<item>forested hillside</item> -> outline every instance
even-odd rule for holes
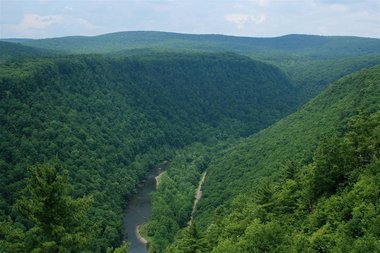
[[[300,98],[303,103],[305,103],[322,92],[326,88],[340,78],[351,73],[380,64],[380,54],[351,57],[334,57],[321,59],[312,57],[310,58],[292,54],[276,54],[272,55],[264,53],[258,53],[250,57],[275,65],[285,72],[291,81],[300,92]]]
[[[311,162],[301,165],[297,163],[284,164],[283,168],[278,172],[279,176],[275,181],[269,177],[263,177],[250,194],[242,194],[236,197],[226,206],[218,208],[214,214],[214,221],[205,228],[201,228],[194,222],[180,234],[174,244],[168,248],[166,252],[279,252],[378,252],[380,245],[379,217],[380,163],[380,115],[378,111],[369,116],[363,115],[351,117],[341,130],[319,144],[315,152]]]
[[[125,49],[133,49],[152,48],[164,50],[179,49],[185,49],[209,51],[251,52],[260,51],[291,52],[298,52],[304,55],[322,58],[330,58],[336,55],[343,56],[348,56],[367,55],[375,53],[379,54],[379,49],[378,39],[351,37],[303,35],[288,35],[279,37],[269,38],[242,37],[219,35],[202,35],[145,31],[132,31],[130,32],[119,32],[90,37],[80,36],[33,40],[27,40],[21,43],[29,46],[64,51],[70,53],[106,53],[118,51]]]
[[[379,111],[380,83],[380,66],[349,75],[341,79],[316,98],[309,102],[297,112],[281,120],[270,127],[250,137],[221,153],[213,160],[208,169],[208,176],[205,183],[203,198],[199,206],[199,213],[202,223],[210,222],[207,216],[211,214],[210,210],[226,203],[233,197],[241,193],[251,192],[255,187],[259,178],[271,175],[278,170],[288,161],[307,163],[312,161],[313,152],[321,141],[333,135],[342,127],[349,117],[361,112],[369,114]]]
[[[204,148],[197,148],[198,156],[193,149],[187,153],[193,157],[206,157],[196,171],[187,175],[181,173],[180,167],[190,169],[194,166],[190,159],[188,165],[175,166],[170,175],[171,180],[177,180],[178,185],[173,192],[179,197],[178,190],[186,184],[191,184],[193,177],[199,177],[199,172],[207,170],[207,175],[201,200],[197,207],[195,223],[178,233],[178,229],[168,230],[177,232],[166,237],[167,241],[159,241],[160,248],[153,248],[151,252],[252,252],[333,252],[337,251],[352,252],[375,252],[379,247],[378,240],[380,236],[378,218],[379,199],[376,193],[380,188],[378,180],[380,169],[379,165],[380,147],[379,133],[380,121],[379,115],[380,105],[380,65],[342,78],[319,96],[307,104],[297,112],[288,116],[268,128],[233,145],[229,148],[211,154]],[[172,197],[169,191],[161,190],[165,193],[156,197],[167,201],[159,201],[154,205],[164,207],[156,211],[157,215],[167,212],[165,206],[181,201],[169,201]],[[172,217],[180,217],[178,211],[190,210],[189,205],[193,200],[184,192],[181,199],[182,205],[172,209]],[[152,227],[153,240],[162,240],[157,228]],[[167,222],[169,215],[160,218]],[[176,238],[170,248],[165,247]],[[192,183],[193,191],[197,183]],[[179,218],[171,218],[174,223]],[[179,173],[187,178],[178,177]]]
[[[53,51],[51,50],[35,48],[15,43],[0,41],[0,61],[3,61],[11,59],[19,59],[26,58],[39,57],[48,56],[53,54]]]
[[[0,252],[124,252],[128,246],[122,243],[123,207],[151,168],[167,160],[167,171],[161,175],[159,187],[153,195],[153,218],[142,227],[143,236],[149,239],[149,252],[372,252],[379,248],[379,169],[380,51],[379,39],[348,37],[293,35],[271,38],[255,38],[218,35],[196,35],[155,32],[123,32],[90,37],[68,37],[38,40],[0,40]],[[201,175],[206,175],[200,202],[193,206]]]
[[[202,35],[141,31],[121,32],[89,37],[77,36],[37,40],[26,40],[21,43],[25,45],[43,49],[47,49],[69,53],[100,53],[114,55],[137,55],[158,52],[181,52],[185,51],[210,52],[234,52],[278,66],[286,73],[294,84],[300,91],[302,102],[306,102],[317,95],[332,83],[341,77],[364,68],[373,66],[380,63],[380,44],[379,39],[342,36],[287,35],[279,37],[267,38],[242,37],[219,35]]]
[[[0,204],[2,217],[8,217],[3,224],[0,239],[7,238],[9,244],[1,244],[2,250],[16,252],[34,245],[29,237],[37,228],[32,211],[22,217],[24,206],[34,205],[27,201],[15,206],[16,200],[26,198],[25,192],[32,196],[40,194],[32,190],[22,191],[26,183],[25,179],[29,167],[43,163],[56,164],[68,171],[74,190],[72,197],[77,199],[90,194],[94,200],[94,207],[90,209],[90,222],[88,230],[94,233],[88,244],[90,252],[104,252],[107,247],[119,245],[121,240],[122,207],[128,196],[150,167],[173,156],[173,150],[183,147],[196,141],[210,144],[228,137],[246,136],[266,127],[293,110],[297,105],[297,92],[284,75],[275,67],[231,54],[170,54],[157,56],[112,59],[99,56],[68,56],[19,60],[8,60],[2,63],[0,73],[0,95],[1,139],[0,143],[1,197]],[[66,179],[62,181],[53,169],[48,168],[44,175],[32,174],[28,182],[43,180],[53,179],[66,190]],[[53,247],[47,240],[41,248]],[[27,240],[19,234],[25,231]],[[64,207],[76,204],[70,201]],[[10,232],[9,227],[14,227],[16,231]]]

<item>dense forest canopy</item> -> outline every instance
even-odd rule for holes
[[[27,46],[23,46],[23,45],[17,43],[13,43],[2,41],[0,41],[0,61],[8,60],[16,58],[16,59],[25,58],[40,57],[52,55],[56,52],[50,50],[35,48]]]
[[[101,227],[96,242],[91,243],[92,251],[104,251],[107,247],[117,245],[120,241],[123,202],[151,166],[172,156],[174,150],[185,146],[195,141],[214,144],[217,140],[248,135],[268,126],[297,107],[297,92],[284,75],[275,67],[232,54],[170,54],[166,55],[115,59],[99,56],[64,56],[4,61],[0,74],[0,104],[2,128],[1,143],[1,174],[7,176],[1,177],[1,205],[2,215],[18,218],[11,207],[19,197],[19,192],[24,186],[27,167],[56,159],[69,170],[75,198],[90,194],[94,197],[94,208],[90,212],[93,223]]]
[[[294,34],[270,38],[259,38],[218,35],[199,35],[161,32],[145,31],[134,31],[130,32],[120,32],[88,37],[82,36],[74,36],[58,38],[31,40],[9,40],[40,50],[48,50],[52,53],[89,54],[94,53],[108,54],[113,56],[128,55],[137,55],[161,52],[233,52],[275,65],[285,72],[293,83],[297,86],[301,94],[300,99],[304,103],[317,95],[333,82],[345,75],[364,68],[373,66],[380,63],[380,44],[379,39],[344,36],[328,36],[300,35]],[[24,51],[23,48],[2,53],[4,49],[0,47],[0,56]],[[30,53],[24,53],[20,55],[27,55]]]
[[[378,228],[380,199],[376,194],[380,187],[378,180],[380,151],[379,138],[379,129],[380,65],[376,67],[353,74],[341,79],[316,98],[297,111],[256,134],[221,148],[200,146],[194,146],[175,160],[165,179],[154,196],[154,216],[148,227],[148,234],[152,243],[151,252],[225,252],[332,252],[343,250],[349,252],[376,252],[380,235]],[[183,188],[194,191],[202,171],[208,171],[203,189],[202,198],[198,205],[194,224],[187,224],[194,196]],[[166,224],[166,230],[161,229],[160,224]]]
[[[320,95],[305,105],[298,111],[277,122],[270,127],[256,134],[245,139],[232,147],[221,152],[208,169],[208,177],[205,183],[204,196],[199,208],[199,214],[210,215],[210,206],[215,208],[229,200],[235,195],[249,192],[255,188],[256,184],[261,177],[271,175],[280,169],[286,161],[308,162],[312,160],[313,152],[321,140],[329,137],[344,126],[344,122],[350,117],[360,112],[371,114],[379,110],[380,85],[380,66],[346,76],[335,83]],[[205,216],[201,221],[206,221]]]
[[[123,206],[151,168],[163,161],[170,162],[153,197],[153,217],[144,227],[144,235],[150,242],[149,252],[332,252],[336,251],[371,252],[379,248],[379,185],[379,172],[380,46],[379,39],[352,37],[293,35],[271,38],[255,38],[218,35],[196,35],[155,32],[123,32],[90,37],[79,36],[37,40],[0,40],[0,252],[125,252],[129,246],[122,242]],[[206,175],[201,198],[194,210],[194,219],[189,223],[194,197],[201,175]]]
[[[379,111],[368,116],[362,114],[350,118],[344,128],[330,138],[320,142],[310,163],[303,164],[296,162],[284,164],[281,170],[277,171],[278,180],[274,180],[270,177],[261,177],[251,194],[242,194],[235,196],[230,204],[219,208],[213,213],[213,222],[205,228],[201,228],[193,223],[180,233],[173,244],[167,248],[165,252],[311,252],[377,252],[380,247],[379,212],[380,203],[378,193],[380,189],[379,177],[380,167],[380,141],[379,137],[380,125]],[[204,222],[199,217],[198,222]]]
[[[279,37],[267,38],[261,38],[243,37],[219,35],[199,35],[161,32],[139,31],[133,31],[131,32],[120,32],[90,37],[80,36],[74,36],[58,38],[31,40],[22,41],[22,44],[40,48],[50,49],[72,53],[106,53],[118,51],[125,49],[158,48],[156,49],[187,49],[211,51],[250,52],[260,51],[295,52],[310,56],[331,58],[334,55],[355,56],[364,54],[369,55],[375,53],[379,53],[378,39],[342,36],[289,35]]]

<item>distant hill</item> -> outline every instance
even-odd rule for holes
[[[42,49],[36,48],[22,45],[18,43],[14,43],[10,42],[0,41],[0,60],[12,59],[17,58],[17,59],[24,58],[32,58],[48,56],[53,54],[52,50]]]
[[[297,52],[311,56],[329,58],[336,55],[347,56],[380,53],[380,47],[378,39],[354,37],[334,37],[307,35],[288,35],[280,37],[266,38],[241,37],[221,35],[200,35],[147,31],[134,31],[130,32],[120,32],[90,37],[80,36],[76,36],[48,39],[28,40],[22,44],[36,47],[64,51],[71,53],[106,53],[129,49],[140,49],[144,48],[165,49],[183,49],[213,51],[232,51],[242,53],[248,53],[268,50],[282,52]]]
[[[22,41],[24,45],[76,54],[81,53],[105,53],[115,56],[127,56],[158,52],[223,52],[227,51],[245,55],[277,66],[287,73],[293,82],[300,90],[301,96],[304,102],[317,95],[326,87],[344,75],[380,63],[380,39],[342,36],[290,35],[270,38],[243,37],[220,35],[201,35],[146,31],[134,31],[132,32],[120,32],[90,37],[78,36]]]
[[[19,43],[29,41],[34,39],[24,38],[8,38],[6,39],[0,39],[0,41],[4,42]]]
[[[345,75],[380,63],[380,39],[343,36],[291,35],[269,38],[242,37],[210,34],[202,35],[147,31],[132,31],[130,32],[120,32],[88,37],[84,36],[73,36],[57,38],[32,40],[28,39],[9,39],[8,41],[21,43],[27,46],[72,54],[108,54],[115,57],[174,52],[232,52],[249,56],[249,57],[275,65],[282,69],[287,74],[294,85],[298,87],[302,101],[305,102],[317,95],[333,82]],[[12,54],[7,50],[0,54],[0,58],[9,58]],[[28,55],[24,50],[16,50]],[[19,55],[13,52],[13,56]],[[30,52],[31,56],[36,54]]]

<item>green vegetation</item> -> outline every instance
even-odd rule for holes
[[[158,252],[194,252],[195,248],[200,252],[322,252],[348,251],[360,252],[361,247],[370,252],[379,247],[378,215],[379,201],[376,193],[379,189],[379,157],[380,103],[380,65],[348,76],[340,80],[297,112],[279,121],[272,126],[225,149],[208,155],[207,175],[202,197],[195,216],[196,225],[185,228],[181,231],[167,237],[176,238],[172,244]],[[156,191],[161,198],[172,199],[170,191],[163,193]],[[172,170],[172,179],[182,174],[185,169]],[[173,212],[187,206],[188,201],[166,212]],[[190,188],[194,191],[194,183]],[[363,218],[366,223],[359,222]],[[160,214],[161,210],[155,211]]]
[[[37,40],[28,40],[21,42],[25,45],[43,49],[47,49],[69,53],[101,53],[116,56],[125,55],[123,56],[154,54],[158,52],[165,54],[169,52],[232,52],[270,63],[282,69],[300,91],[302,103],[306,102],[317,95],[332,83],[341,77],[364,68],[380,64],[380,44],[379,39],[339,36],[289,35],[271,38],[261,38],[239,37],[219,35],[198,35],[158,32],[139,31],[135,32],[120,32],[91,37],[78,36]]]
[[[20,199],[18,199],[15,205],[15,209],[21,216],[27,220],[26,225],[26,229],[18,228],[14,228],[8,223],[2,223],[2,231],[8,240],[1,247],[1,252],[82,252],[89,248],[90,236],[88,225],[88,211],[93,202],[92,198],[87,196],[79,199],[73,199],[70,195],[71,188],[68,182],[68,176],[67,171],[61,172],[62,169],[56,165],[43,165],[34,167],[30,169],[30,177]]]
[[[91,245],[96,242],[96,235],[100,232],[100,228],[96,225],[89,225],[89,210],[93,204],[93,200],[92,196],[85,196],[74,200],[71,196],[73,189],[68,180],[68,171],[62,169],[58,163],[54,164],[46,164],[35,166],[30,169],[30,176],[27,180],[26,186],[23,190],[21,196],[14,205],[14,210],[18,213],[21,220],[14,224],[10,219],[1,222],[0,232],[1,238],[6,239],[0,241],[0,248],[1,252],[91,252]],[[126,252],[129,246],[125,244],[116,249],[108,248],[106,252]]]
[[[172,252],[326,252],[376,252],[380,247],[380,219],[379,211],[380,203],[378,194],[380,189],[380,141],[379,137],[380,127],[380,110],[369,117],[361,115],[351,118],[346,128],[341,131],[338,135],[321,142],[314,155],[312,163],[302,166],[292,163],[285,166],[281,171],[281,175],[279,181],[274,181],[270,178],[262,178],[251,195],[239,195],[227,208],[217,210],[215,221],[202,233],[193,226],[184,230],[181,236],[167,251]]]
[[[214,35],[194,35],[153,32],[124,32],[91,37],[76,37],[10,42],[0,41],[0,252],[126,252],[129,245],[121,243],[123,206],[150,169],[161,162],[171,160],[169,167],[160,179],[160,184],[153,196],[153,218],[144,227],[144,235],[149,239],[149,252],[373,252],[379,248],[379,198],[380,64],[380,48],[379,39],[291,35],[275,38],[248,38]],[[207,171],[201,202],[197,206],[194,218],[189,225],[195,193],[201,174]],[[302,104],[327,88],[324,92],[300,108]],[[332,82],[345,75],[342,79],[329,86]],[[284,117],[298,108],[297,112]]]
[[[301,56],[295,56],[292,54],[277,54],[271,55],[267,53],[258,53],[251,56],[252,58],[261,60],[274,65],[284,71],[292,82],[298,89],[300,93],[300,98],[302,102],[306,102],[321,93],[326,88],[340,78],[351,73],[380,64],[380,55],[364,56],[349,57],[329,59],[318,59]]]
[[[203,196],[198,209],[199,223],[203,225],[211,222],[212,210],[226,203],[239,194],[252,192],[255,188],[259,179],[264,176],[268,176],[279,170],[286,161],[297,161],[310,162],[314,151],[322,139],[327,138],[343,126],[345,121],[359,111],[369,114],[379,109],[380,85],[380,65],[369,69],[346,76],[327,89],[319,96],[308,103],[297,112],[290,115],[264,130],[217,154],[212,160],[208,169],[208,175],[205,182]]]
[[[333,56],[345,57],[362,55],[379,54],[379,49],[378,39],[351,37],[345,37],[302,35],[288,35],[280,37],[268,38],[260,38],[240,37],[220,35],[199,35],[161,32],[136,31],[130,32],[120,32],[90,37],[79,36],[75,36],[59,38],[32,40],[27,40],[21,44],[35,47],[54,50],[63,51],[70,53],[106,53],[115,52],[128,49],[140,49],[177,50],[218,51],[226,51],[240,53],[249,53],[261,51],[290,52],[299,54],[310,57],[325,58],[330,58]]]
[[[53,51],[44,49],[35,48],[31,47],[9,42],[0,41],[0,61],[3,61],[11,59],[20,59],[27,58],[42,57],[46,56],[53,55]]]
[[[272,66],[231,54],[175,54],[171,55],[113,59],[97,56],[70,56],[9,61],[2,63],[0,73],[0,119],[1,123],[0,156],[0,192],[1,215],[11,219],[21,226],[24,222],[11,208],[20,196],[19,192],[25,185],[26,170],[30,166],[51,161],[55,159],[69,170],[70,180],[74,187],[73,197],[78,198],[88,194],[94,197],[94,206],[90,211],[90,225],[100,228],[91,246],[91,252],[104,252],[107,248],[119,246],[121,240],[123,205],[137,183],[143,179],[148,169],[173,156],[173,151],[197,141],[209,143],[232,136],[249,135],[271,124],[293,110],[297,104],[295,90],[282,73]]]
[[[160,182],[158,187],[152,198],[153,206],[153,215],[148,225],[149,252],[162,252],[170,243],[174,241],[175,236],[180,229],[185,227],[189,222],[193,204],[195,191],[198,185],[201,174],[207,166],[209,161],[209,155],[214,151],[215,147],[211,148],[199,144],[195,144],[176,154],[167,171],[160,178]]]

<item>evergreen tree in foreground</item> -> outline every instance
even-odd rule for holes
[[[176,253],[199,253],[206,252],[208,251],[207,246],[207,242],[204,237],[203,233],[199,230],[197,225],[194,220],[183,232],[180,239],[177,242],[167,249],[167,252]]]
[[[82,198],[74,199],[71,196],[72,188],[68,181],[68,175],[67,171],[63,171],[59,165],[44,164],[30,168],[30,176],[27,180],[27,184],[23,192],[22,196],[15,205],[15,209],[24,219],[25,229],[19,228],[10,222],[3,222],[3,227],[0,232],[0,239],[6,239],[0,242],[0,250],[8,252],[86,252],[91,238],[91,230],[88,230],[88,212],[92,205],[93,201],[93,197],[87,196]]]

